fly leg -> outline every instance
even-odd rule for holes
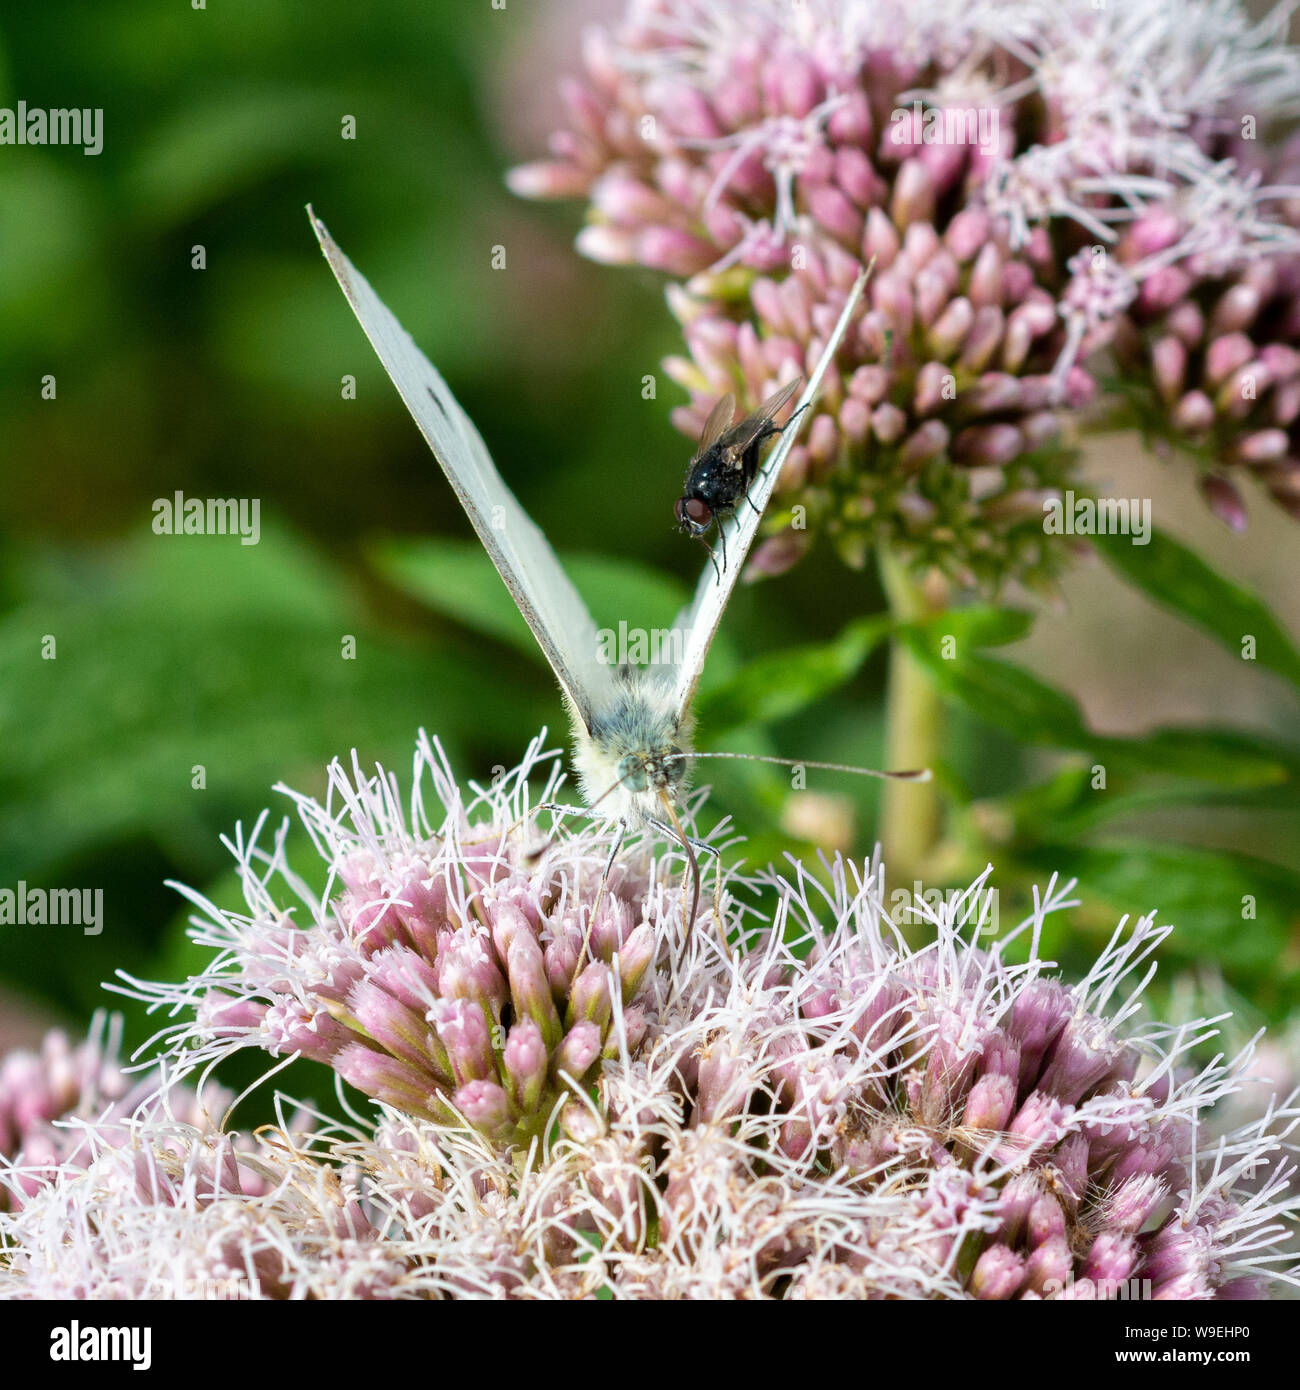
[[[708,553],[715,572],[715,576],[720,580],[721,576],[718,570],[717,562],[712,549],[701,534],[698,538],[700,542],[706,549]],[[724,569],[725,567],[725,547],[724,549]]]

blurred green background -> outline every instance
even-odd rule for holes
[[[580,210],[521,204],[504,189],[503,170],[541,150],[579,22],[601,7],[468,4],[215,3],[198,12],[181,0],[9,7],[0,19],[0,105],[103,107],[105,148],[0,148],[0,886],[103,887],[105,930],[0,928],[0,1030],[9,1044],[60,1018],[79,1030],[116,966],[148,979],[192,965],[175,878],[234,906],[238,895],[219,836],[284,802],[273,783],[323,792],[325,763],[352,750],[407,775],[417,727],[440,736],[460,776],[486,779],[546,723],[558,747],[565,725],[555,683],[537,657],[472,613],[483,561],[459,508],[338,293],[305,219],[308,200],[447,378],[526,508],[568,557],[601,622],[666,623],[700,571],[702,553],[675,533],[671,507],[690,448],[667,422],[681,395],[658,367],[680,345],[656,276],[592,266],[571,251]],[[1295,999],[1299,817],[1290,788],[1221,805],[1139,806],[1099,830],[1064,816],[1056,839],[1000,837],[1016,789],[1091,761],[1040,749],[953,703],[946,775],[977,826],[1014,861],[1013,897],[1076,854],[1091,902],[1061,958],[1084,961],[1122,910],[1190,923],[1173,960],[1217,964],[1265,1015],[1286,1017]],[[1213,720],[1296,741],[1296,693],[1276,677],[1241,665],[1095,568],[1082,571],[1012,655],[1076,695],[1094,726],[1127,737],[1157,724]],[[778,583],[741,588],[708,678],[716,692],[754,656],[826,642],[883,605],[876,579],[817,553]],[[813,777],[816,796],[788,805],[781,773],[718,764],[711,814],[733,814],[762,862],[809,832],[860,855],[871,851],[877,797],[873,783]],[[1100,449],[1090,467],[1134,493],[1159,488],[1158,519],[1257,588],[1297,627],[1296,532],[1261,514],[1249,545],[1215,532],[1176,475],[1122,445]],[[884,653],[862,649],[835,691],[756,729],[757,706],[728,714],[728,745],[880,766]],[[260,498],[262,541],[154,535],[153,500],[186,496]],[[1133,827],[1202,844],[1202,859],[1123,856]],[[1268,919],[1247,931],[1235,903],[1261,883]],[[128,1040],[139,1043],[152,1026],[128,1003]],[[40,658],[45,635],[57,638],[57,660]],[[357,660],[340,658],[346,634],[357,638]],[[644,376],[657,376],[658,400],[643,399]],[[57,378],[57,399],[41,399],[44,375]]]

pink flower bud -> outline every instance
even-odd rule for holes
[[[1006,1300],[1014,1297],[1025,1276],[1025,1262],[1022,1257],[1003,1245],[992,1245],[983,1251],[976,1263],[970,1278],[970,1290],[976,1299],[991,1301]]]
[[[568,1021],[586,1020],[593,1022],[602,1033],[609,1020],[610,1010],[610,975],[608,966],[599,961],[590,961],[571,987]]]
[[[976,1080],[967,1096],[962,1122],[964,1128],[990,1132],[1000,1132],[1007,1124],[1015,1107],[1016,1095],[1016,1083],[1010,1075],[983,1075]]]
[[[990,221],[987,212],[981,208],[962,208],[951,220],[944,234],[944,242],[961,263],[972,261],[990,237]]]
[[[546,974],[541,951],[531,934],[519,932],[511,943],[508,955],[508,976],[512,1001],[516,1018],[530,1017],[539,1028],[548,1048],[558,1045],[562,1029]]]
[[[1243,532],[1247,525],[1247,514],[1241,498],[1233,484],[1221,475],[1210,473],[1202,476],[1199,481],[1201,492],[1211,510],[1234,531]]]
[[[1287,455],[1290,445],[1288,433],[1282,429],[1262,429],[1246,436],[1237,443],[1234,450],[1236,457],[1244,463],[1251,465],[1278,461]]]
[[[581,229],[575,240],[575,247],[581,255],[602,264],[618,265],[635,263],[638,241],[631,233],[603,224],[592,224]]]
[[[481,1007],[468,1000],[445,1000],[437,1002],[430,1012],[438,1037],[446,1049],[456,1081],[462,1086],[471,1081],[496,1076],[496,1066],[486,1021]]]
[[[549,1064],[549,1056],[540,1030],[531,1019],[522,1019],[511,1026],[503,1052],[503,1064],[511,1095],[520,1112],[526,1114],[531,1112],[536,1108],[544,1086]]]
[[[945,363],[931,361],[923,365],[917,374],[913,409],[916,414],[923,417],[934,413],[944,407],[945,401],[955,399],[955,389],[945,398],[944,391],[946,386],[955,387],[951,373]]]
[[[1060,1234],[1037,1246],[1029,1257],[1025,1269],[1024,1286],[1036,1292],[1041,1292],[1050,1285],[1058,1289],[1066,1283],[1072,1273],[1073,1261],[1066,1238]]]
[[[575,1080],[580,1080],[600,1056],[601,1046],[601,1029],[593,1022],[584,1020],[575,1023],[565,1036],[556,1054],[554,1068],[556,1075],[566,1074]]]
[[[979,253],[972,271],[967,293],[973,305],[978,308],[988,305],[1000,308],[1003,302],[1003,264],[1001,255],[995,246],[990,243],[985,245]]]
[[[507,187],[518,196],[533,199],[569,199],[583,197],[590,187],[590,176],[583,170],[566,162],[542,160],[515,166],[506,172]]]
[[[788,529],[760,541],[752,552],[742,579],[752,582],[760,578],[776,577],[788,571],[803,557],[808,547],[808,533]]]
[[[1165,336],[1156,341],[1151,350],[1153,376],[1158,390],[1167,405],[1172,406],[1178,398],[1184,384],[1187,362],[1187,352],[1181,341],[1174,336]]]
[[[1101,1283],[1120,1284],[1128,1280],[1132,1275],[1138,1262],[1139,1254],[1135,1240],[1131,1235],[1115,1232],[1102,1232],[1097,1236],[1084,1262],[1082,1274]]]
[[[891,403],[885,402],[876,408],[872,415],[872,428],[877,438],[884,445],[894,444],[901,436],[907,424],[907,417],[903,411]]]
[[[845,195],[864,211],[880,205],[887,191],[887,186],[876,170],[862,148],[851,144],[843,144],[835,151],[835,179]]]
[[[974,464],[1001,466],[1012,461],[1024,451],[1024,440],[1017,426],[1007,424],[968,427],[961,431],[953,441],[952,454],[954,462],[968,466]]]
[[[877,274],[890,267],[898,254],[901,245],[895,224],[881,209],[873,207],[868,214],[863,241],[863,259],[868,263],[874,256],[877,264]]]
[[[943,454],[949,443],[949,430],[940,420],[927,420],[913,431],[901,448],[899,454],[899,464],[907,473],[918,470],[929,460]]]
[[[483,1080],[475,1080],[457,1090],[452,1097],[452,1103],[468,1122],[489,1136],[494,1137],[501,1135],[511,1126],[511,1115],[509,1099],[505,1091],[497,1084]]]
[[[1205,378],[1212,385],[1218,386],[1233,372],[1254,358],[1254,345],[1246,335],[1239,333],[1229,333],[1213,340],[1207,349],[1205,364]]]
[[[1203,434],[1211,428],[1215,419],[1215,412],[1213,404],[1203,392],[1195,390],[1189,392],[1180,399],[1174,410],[1172,418],[1175,426],[1179,431],[1191,435]]]

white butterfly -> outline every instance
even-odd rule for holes
[[[621,832],[649,824],[668,830],[659,817],[665,814],[694,864],[674,809],[687,786],[691,754],[692,702],[706,657],[780,471],[799,431],[788,427],[749,487],[751,506],[725,521],[726,569],[705,568],[693,600],[678,618],[680,663],[646,669],[603,663],[596,625],[545,537],[503,482],[480,435],[439,374],[308,208],[321,247],[361,325],[455,491],[479,537],[551,665],[565,695],[573,729],[574,763],[586,802],[623,824]],[[870,271],[864,271],[849,293],[837,323],[798,401],[799,412],[813,399],[843,337]]]

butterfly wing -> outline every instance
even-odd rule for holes
[[[329,235],[309,207],[312,224],[323,251],[353,311],[454,490],[481,541],[551,665],[573,708],[590,731],[593,713],[609,700],[615,688],[611,668],[599,662],[597,630],[585,604],[573,587],[546,538],[503,482],[479,433],[437,371]]]
[[[681,663],[675,673],[674,695],[678,717],[684,717],[691,704],[705,660],[724,611],[755,538],[763,512],[804,421],[802,417],[783,432],[779,442],[754,477],[747,494],[753,506],[745,505],[723,524],[728,565],[720,571],[706,565],[693,600],[677,619],[677,627],[685,633]],[[800,412],[815,398],[825,373],[841,343],[869,275],[870,265],[853,285],[835,327],[795,407]]]

